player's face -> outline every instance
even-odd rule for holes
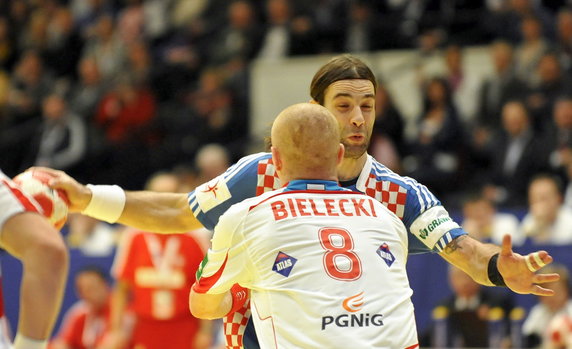
[[[326,91],[324,101],[324,106],[331,111],[338,121],[341,132],[341,142],[345,147],[345,158],[358,158],[364,154],[368,147],[373,128],[373,124],[375,120],[375,96],[374,87],[371,81],[364,79],[350,79],[337,81],[331,84]]]

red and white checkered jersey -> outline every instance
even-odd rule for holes
[[[408,254],[407,231],[401,220],[378,201],[360,193],[348,191],[329,181],[297,181],[289,182],[287,187],[232,206],[220,219],[213,236],[212,245],[198,274],[199,278],[193,289],[197,292],[217,294],[227,291],[236,283],[251,290],[250,306],[261,348],[414,348],[418,343],[410,288],[405,268]]]

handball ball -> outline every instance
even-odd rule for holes
[[[547,329],[549,345],[550,348],[572,348],[572,320],[567,314],[558,315],[551,320]]]
[[[47,184],[53,176],[46,172],[38,170],[29,170],[18,175],[12,180],[19,185],[23,192],[34,199],[39,205],[43,211],[43,214],[56,229],[60,230],[64,225],[67,220],[69,201],[64,191],[50,188]]]

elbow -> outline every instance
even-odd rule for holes
[[[197,294],[193,291],[191,291],[189,299],[189,306],[191,314],[196,318],[206,320],[212,320],[223,317],[218,315],[212,305],[202,299],[201,294]]]

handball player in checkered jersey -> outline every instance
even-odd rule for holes
[[[537,275],[536,271],[553,260],[546,251],[539,251],[523,256],[513,252],[510,236],[505,236],[501,246],[482,243],[472,238],[453,221],[438,199],[423,185],[411,178],[398,175],[370,156],[367,152],[375,118],[375,95],[377,83],[374,74],[364,62],[350,55],[342,55],[333,58],[320,68],[313,78],[310,86],[311,102],[322,105],[332,112],[338,121],[341,132],[341,142],[345,147],[345,156],[338,168],[338,178],[342,186],[368,195],[383,203],[402,220],[408,232],[409,254],[438,252],[445,260],[463,270],[478,283],[489,286],[508,286],[513,292],[548,296],[553,292],[538,285],[556,280],[558,275]],[[79,212],[109,222],[116,222],[148,231],[165,232],[185,232],[203,226],[212,230],[220,217],[230,206],[243,200],[282,187],[269,153],[258,153],[243,158],[218,177],[199,186],[189,194],[156,193],[143,191],[127,192],[114,185],[82,185],[61,171],[46,169],[56,176],[51,185],[66,191],[71,202],[70,211]],[[245,347],[249,349],[257,347],[251,326],[246,326],[250,313],[247,300],[243,308],[226,318],[224,328],[228,347],[242,348],[243,333],[246,329]]]
[[[62,300],[68,269],[68,254],[63,240],[60,234],[39,212],[38,204],[21,192],[19,188],[0,170],[0,247],[21,261],[23,265],[22,282],[20,288],[20,303],[18,328],[13,347],[8,336],[1,289],[0,284],[0,349],[47,349],[47,342],[55,324]]]

